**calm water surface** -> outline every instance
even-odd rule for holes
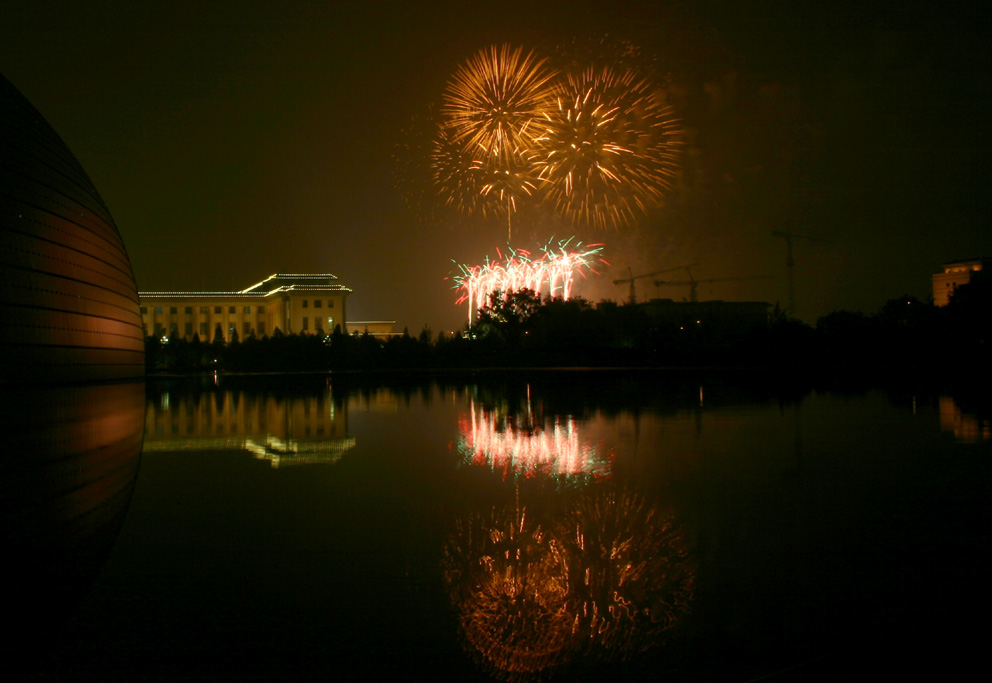
[[[971,400],[944,393],[864,388],[848,391],[772,386],[758,380],[657,373],[560,372],[413,380],[399,383],[350,377],[227,378],[149,383],[139,475],[119,537],[90,592],[54,638],[36,676],[61,679],[154,680],[489,680],[866,680],[914,672],[954,679],[977,661],[989,596],[992,444],[988,415]]]

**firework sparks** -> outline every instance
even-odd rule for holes
[[[551,82],[557,74],[546,65],[546,60],[520,48],[504,45],[480,51],[458,69],[449,82],[443,97],[442,118],[432,158],[435,182],[445,203],[467,214],[498,215],[505,217],[509,231],[511,215],[517,211],[519,201],[532,196],[538,182],[532,145],[537,123],[553,104]]]
[[[585,275],[585,269],[598,274],[593,267],[596,262],[609,265],[601,256],[603,244],[589,245],[583,249],[581,243],[577,243],[575,251],[567,249],[571,240],[562,240],[553,248],[551,243],[542,248],[542,256],[533,259],[527,250],[509,250],[505,258],[500,254],[501,261],[491,261],[487,258],[485,264],[474,266],[459,264],[460,274],[453,277],[454,288],[460,292],[455,305],[468,302],[468,320],[471,325],[477,312],[486,306],[491,296],[497,292],[504,297],[527,288],[540,295],[546,291],[548,296],[554,298],[570,299],[575,275]]]
[[[494,46],[478,53],[455,72],[446,90],[442,112],[445,117],[444,128],[450,132],[452,141],[485,163],[506,169],[525,150],[529,149],[534,125],[552,104],[549,84],[556,73],[546,66],[546,61],[529,52],[524,56],[522,48],[511,49],[507,44],[498,49]]]
[[[516,211],[519,200],[533,195],[538,183],[532,165],[515,156],[508,159],[501,165],[489,163],[453,141],[451,132],[441,129],[438,134],[431,157],[434,183],[444,205],[468,215],[480,215],[484,218],[508,216]]]
[[[677,167],[678,130],[671,108],[666,105],[658,89],[630,70],[616,72],[609,68],[588,68],[578,74],[568,74],[555,85],[556,107],[547,112],[542,133],[533,140],[542,190],[560,214],[572,222],[601,228],[628,225],[651,206],[660,203],[664,191],[671,188]]]
[[[453,74],[442,97],[441,115],[430,159],[433,183],[444,205],[468,216],[504,219],[510,235],[511,217],[525,206],[533,210],[550,209],[573,225],[600,228],[629,226],[659,204],[676,179],[681,141],[677,121],[664,93],[629,59],[633,46],[622,44],[611,58],[597,57],[604,66],[576,65],[574,59],[563,61],[569,65],[564,71],[551,67],[546,60],[519,47],[494,46],[477,53]]]

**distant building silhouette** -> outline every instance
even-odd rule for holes
[[[951,297],[959,286],[969,283],[976,273],[992,266],[992,259],[982,257],[951,262],[943,264],[944,272],[932,275],[933,301],[935,306],[944,306],[948,304]]]
[[[182,337],[188,340],[196,334],[202,342],[210,342],[219,336],[229,343],[234,337],[243,340],[251,334],[272,336],[277,327],[282,333],[330,334],[338,324],[344,331],[347,327],[346,298],[353,290],[337,282],[337,277],[331,274],[275,274],[246,289],[234,292],[139,292],[142,322],[146,336]]]
[[[654,299],[639,305],[655,319],[683,327],[704,327],[713,332],[722,335],[730,335],[750,331],[768,322],[770,305],[766,302],[731,302],[719,300],[696,302],[678,302],[668,299]]]
[[[356,335],[367,334],[379,338],[386,338],[394,336],[400,336],[403,334],[394,332],[395,321],[349,321],[347,324],[347,333]]]

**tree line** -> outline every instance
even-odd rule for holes
[[[338,326],[330,335],[274,333],[270,336],[211,340],[149,337],[146,341],[146,364],[150,373],[183,373],[216,370],[244,372],[513,367],[694,367],[698,366],[929,369],[987,366],[992,323],[992,298],[989,278],[976,277],[970,284],[959,287],[948,305],[942,308],[907,295],[888,300],[874,315],[838,310],[819,319],[814,327],[793,319],[777,308],[759,325],[680,324],[653,313],[649,305],[622,305],[606,300],[595,305],[579,297],[568,300],[544,298],[526,289],[504,297],[494,293],[474,324],[454,334],[434,333],[429,329],[382,338],[366,334],[348,335]]]

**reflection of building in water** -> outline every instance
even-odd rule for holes
[[[941,428],[946,431],[951,431],[958,440],[967,443],[975,443],[992,439],[992,423],[988,420],[972,414],[962,411],[955,401],[952,396],[939,396],[939,411]]]
[[[537,421],[530,409],[518,416],[501,415],[499,411],[483,409],[470,400],[469,413],[459,417],[459,449],[467,463],[475,465],[486,465],[495,470],[527,476],[541,473],[553,475],[606,475],[610,464],[601,457],[595,445],[581,440],[577,423],[571,415],[555,416],[550,429],[545,429],[543,420]]]
[[[976,274],[981,274],[984,269],[989,266],[992,259],[982,258],[977,258],[945,263],[943,272],[932,275],[933,298],[935,306],[944,306],[948,304],[951,297],[959,286],[969,283]]]
[[[367,389],[356,393],[350,397],[349,402],[353,409],[371,413],[394,414],[398,413],[400,404],[398,395],[390,389],[381,387],[372,389]]]
[[[336,282],[338,278],[331,274],[274,274],[247,289],[235,292],[140,292],[142,322],[146,336],[181,336],[189,341],[195,334],[204,343],[221,336],[226,342],[235,337],[243,339],[252,334],[259,336],[272,335],[277,328],[284,333],[332,333],[337,325],[346,330],[346,297],[352,290]]]
[[[355,445],[355,438],[348,435],[347,409],[336,405],[329,394],[281,399],[270,396],[247,395],[240,392],[225,391],[195,395],[183,392],[175,402],[167,392],[147,407],[144,451],[209,450],[249,450],[256,458],[270,460],[273,467],[300,464],[333,463]]]

